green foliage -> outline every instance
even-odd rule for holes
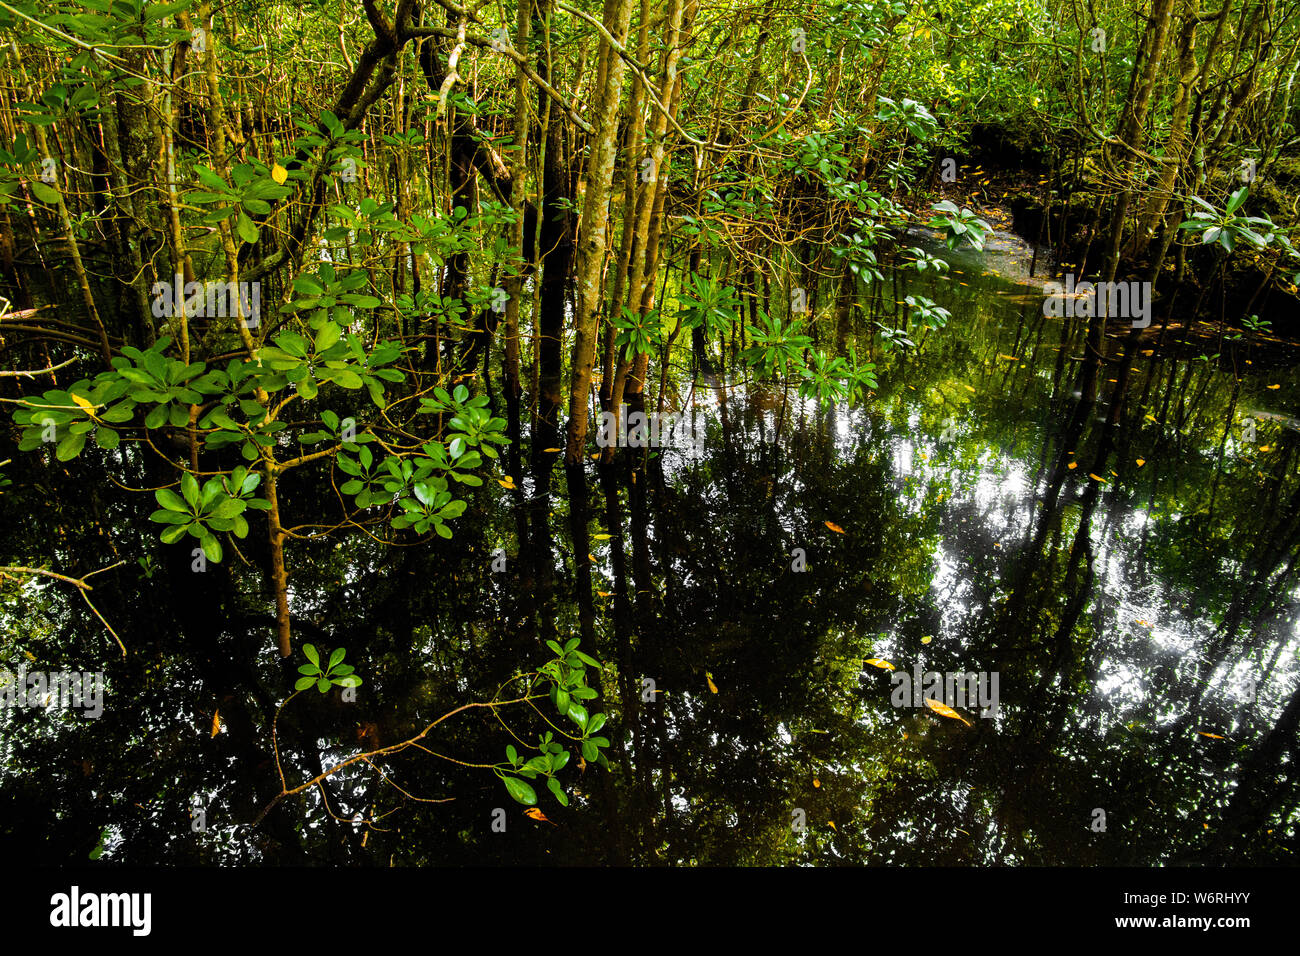
[[[926,224],[945,233],[945,241],[950,249],[954,249],[964,240],[978,250],[982,250],[984,242],[992,227],[988,222],[978,217],[968,208],[959,208],[948,199],[932,205],[934,211],[944,215],[935,215]]]
[[[353,666],[342,663],[347,651],[341,647],[335,648],[330,654],[327,663],[322,669],[320,654],[314,645],[307,643],[302,646],[302,650],[309,663],[298,666],[299,673],[303,675],[295,682],[295,691],[302,691],[314,685],[321,694],[326,693],[331,686],[346,687],[356,687],[361,685],[362,681],[361,677],[355,674]]]
[[[495,770],[512,798],[522,804],[531,806],[537,803],[536,790],[524,780],[545,779],[547,788],[561,805],[567,806],[570,801],[555,775],[571,761],[571,747],[586,761],[608,767],[608,759],[602,751],[610,746],[608,738],[597,733],[604,728],[607,719],[605,713],[589,712],[584,703],[598,698],[598,692],[587,684],[586,667],[600,667],[599,662],[578,649],[580,639],[572,638],[562,646],[554,640],[547,640],[547,646],[557,655],[538,669],[535,676],[548,684],[547,697],[559,715],[574,726],[573,734],[555,725],[538,736],[537,755],[525,760],[513,744],[506,747],[507,765],[498,765]]]
[[[1245,203],[1249,194],[1249,187],[1241,187],[1232,193],[1224,209],[1220,211],[1206,201],[1194,196],[1190,199],[1202,208],[1192,212],[1192,218],[1181,223],[1178,229],[1200,234],[1202,244],[1218,243],[1229,254],[1242,241],[1257,249],[1263,249],[1273,242],[1276,226],[1267,217],[1243,216],[1236,215],[1237,210]]]

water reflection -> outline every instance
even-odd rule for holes
[[[106,663],[108,690],[102,719],[19,711],[1,714],[0,834],[6,846],[50,862],[81,862],[95,847],[120,862],[796,864],[1163,864],[1292,862],[1299,781],[1297,775],[1296,569],[1300,522],[1294,373],[1261,346],[1169,321],[1138,332],[1045,317],[1023,250],[1004,236],[984,257],[957,259],[951,282],[897,274],[864,299],[867,317],[903,324],[902,297],[919,291],[954,312],[948,328],[912,335],[920,349],[874,356],[887,371],[867,408],[829,410],[750,382],[673,384],[708,420],[705,455],[620,453],[580,475],[554,470],[556,434],[544,423],[521,456],[527,479],[515,490],[484,488],[450,540],[395,547],[362,533],[334,545],[297,540],[290,553],[298,640],[343,647],[366,681],[355,702],[309,693],[278,718],[281,762],[292,786],[357,753],[398,743],[458,705],[490,696],[522,661],[542,662],[544,639],[577,636],[604,661],[602,709],[609,714],[612,770],[569,768],[570,808],[542,799],[552,826],[526,818],[487,769],[513,738],[485,712],[447,721],[419,748],[343,771],[260,817],[280,788],[269,727],[301,660],[270,664],[267,599],[254,573],[189,574],[185,559],[160,551],[160,570],[104,597],[105,615],[131,624],[125,663],[55,586],[5,591],[12,662],[32,653],[48,668]],[[890,669],[999,675],[997,715],[893,706]],[[57,542],[70,561],[153,551],[131,495],[84,489],[71,483],[48,491],[68,510],[100,509],[122,529],[118,540]],[[293,521],[311,522],[320,488],[296,474],[280,492]],[[2,498],[17,539],[31,533],[16,516],[34,504],[13,493]]]

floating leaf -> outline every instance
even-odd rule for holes
[[[1094,480],[1103,483],[1107,480],[1106,479],[1093,473],[1089,473],[1089,477]]]
[[[998,354],[997,357],[999,360],[1012,361],[1019,361],[1019,358],[1014,356],[1003,354]]]
[[[865,663],[878,668],[891,671],[896,670],[895,665],[888,661],[881,659],[873,658],[871,659],[865,659]]]
[[[504,488],[511,490],[515,490],[516,486],[514,485],[512,476],[505,479],[498,479],[499,484]]]
[[[1140,467],[1144,466],[1145,462],[1145,459],[1139,458],[1136,461],[1137,466]]]
[[[221,726],[219,714],[219,708],[214,713],[212,720],[210,737],[215,737],[221,732]]]
[[[718,689],[711,676],[711,673],[707,672],[705,673],[707,684],[711,693],[716,694],[718,693]]]
[[[556,447],[543,449],[542,450],[543,453],[560,453],[563,449]]]
[[[1280,384],[1271,384],[1265,387],[1271,390],[1276,390],[1281,388]]]
[[[1070,462],[1067,467],[1069,470],[1073,470],[1077,468],[1077,462]]]
[[[926,635],[921,638],[921,644],[929,644],[932,640],[932,635]]]
[[[554,826],[558,826],[554,822],[549,820],[539,808],[533,807],[524,811],[524,815],[540,822],[545,822]]]
[[[925,703],[930,709],[943,716],[959,720],[968,726],[972,726],[968,721],[952,708],[942,702],[929,698],[925,698]]]
[[[1213,739],[1225,739],[1223,736],[1211,733],[1199,731],[1197,733],[1203,736]]]
[[[593,535],[594,540],[601,541],[610,540],[612,537],[612,535],[603,533]]]
[[[832,531],[837,533],[844,534],[846,533],[842,527],[830,521],[824,521],[825,526]]]
[[[814,777],[812,781],[814,788],[820,788],[821,784],[818,778]]]

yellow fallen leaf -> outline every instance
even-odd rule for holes
[[[1112,476],[1119,477],[1117,472],[1112,469],[1111,470],[1110,472]]]
[[[844,534],[846,533],[843,528],[832,522],[828,521],[824,521],[825,526],[829,529],[837,533]]]
[[[1209,738],[1216,739],[1225,739],[1223,736],[1215,734],[1204,732],[1198,731],[1198,734]]]
[[[558,453],[562,451],[562,448],[555,447],[551,448],[542,449],[543,453]]]
[[[590,562],[594,564],[597,560],[594,556],[594,555],[589,553],[588,557],[589,557]]]
[[[597,590],[597,595],[602,598],[607,598],[613,596],[613,592],[606,592]]]
[[[821,784],[819,779],[814,777],[812,781],[814,788],[820,788]]]
[[[593,539],[601,541],[608,540],[612,539],[612,535],[603,533],[593,535]]]
[[[968,385],[963,385],[964,388],[973,394],[975,393],[975,389],[972,387]]]
[[[1144,415],[1144,419],[1158,424],[1158,420],[1151,414]]]
[[[1139,457],[1136,461],[1137,466],[1140,467],[1144,466],[1145,460]]]
[[[1280,389],[1280,384],[1271,384],[1265,387],[1268,389],[1273,390]]]
[[[221,730],[221,725],[219,715],[219,709],[214,712],[211,728],[211,732],[210,736],[213,737],[217,736]]]
[[[834,830],[837,832],[837,828],[834,822],[832,821],[828,821],[828,825]]]
[[[540,822],[547,822],[554,826],[556,826],[553,821],[550,821],[539,808],[531,807],[524,811],[524,815]]]
[[[926,635],[921,638],[921,644],[929,644],[932,640],[932,636]]]
[[[940,715],[959,720],[968,726],[972,726],[968,721],[952,708],[941,702],[930,698],[925,698],[925,705]]]
[[[1003,354],[998,354],[997,358],[1001,360],[1012,361],[1019,361],[1019,358],[1014,356]]]
[[[1096,481],[1103,483],[1107,480],[1093,473],[1089,473],[1089,477]]]
[[[1258,450],[1261,452],[1266,452],[1271,451],[1272,447],[1271,445],[1263,445],[1265,446],[1260,446]]]
[[[271,175],[274,181],[279,185],[283,185],[287,179],[288,173],[286,169],[277,163],[272,166]]]
[[[871,659],[865,659],[865,663],[878,668],[892,671],[896,669],[892,663],[882,659],[873,658]]]
[[[512,478],[509,477],[505,479],[498,479],[499,484],[504,488],[514,490],[516,486],[514,484]]]
[[[1135,623],[1140,626],[1148,628],[1152,628],[1153,625],[1141,619],[1135,619]]]
[[[1067,467],[1069,470],[1073,470],[1077,468],[1077,462],[1070,462]]]
[[[706,672],[706,682],[711,693],[716,694],[718,693],[718,689],[711,676],[712,673]]]

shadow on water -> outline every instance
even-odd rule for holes
[[[501,863],[1172,864],[1293,862],[1299,797],[1296,635],[1300,513],[1294,372],[1270,370],[1262,348],[1190,331],[1108,329],[1104,359],[1087,347],[1087,320],[1045,318],[1021,248],[1008,239],[982,257],[956,260],[950,282],[892,274],[870,302],[870,317],[901,327],[904,294],[927,294],[953,312],[946,329],[909,331],[918,348],[886,354],[875,344],[881,387],[864,407],[826,409],[742,379],[717,387],[673,377],[667,404],[690,397],[707,435],[704,452],[625,450],[565,482],[548,425],[519,459],[532,464],[519,489],[481,488],[450,542],[357,533],[338,546],[298,539],[290,552],[297,640],[344,648],[365,682],[350,704],[338,692],[301,694],[278,718],[280,756],[291,787],[352,756],[403,741],[455,707],[489,698],[521,665],[545,661],[544,640],[577,636],[599,660],[612,768],[567,767],[568,809],[542,793],[545,822],[525,817],[490,769],[513,739],[511,718],[482,708],[443,722],[417,747],[349,766],[258,819],[279,789],[269,724],[297,673],[271,660],[268,605],[255,573],[232,578],[228,563],[194,575],[179,556],[103,595],[101,611],[125,627],[126,661],[55,585],[5,590],[11,664],[105,670],[109,687],[101,719],[32,708],[1,713],[0,843],[43,862],[80,862],[99,846],[106,860],[137,863],[497,864]],[[131,494],[45,488],[62,510],[97,509],[122,529],[120,556],[157,552]],[[944,690],[950,715],[923,704],[928,672],[979,677],[987,706]],[[284,483],[281,508],[311,522],[319,482]],[[22,514],[45,503],[5,495],[5,527],[33,535]],[[57,543],[91,565],[105,545],[89,539]]]

